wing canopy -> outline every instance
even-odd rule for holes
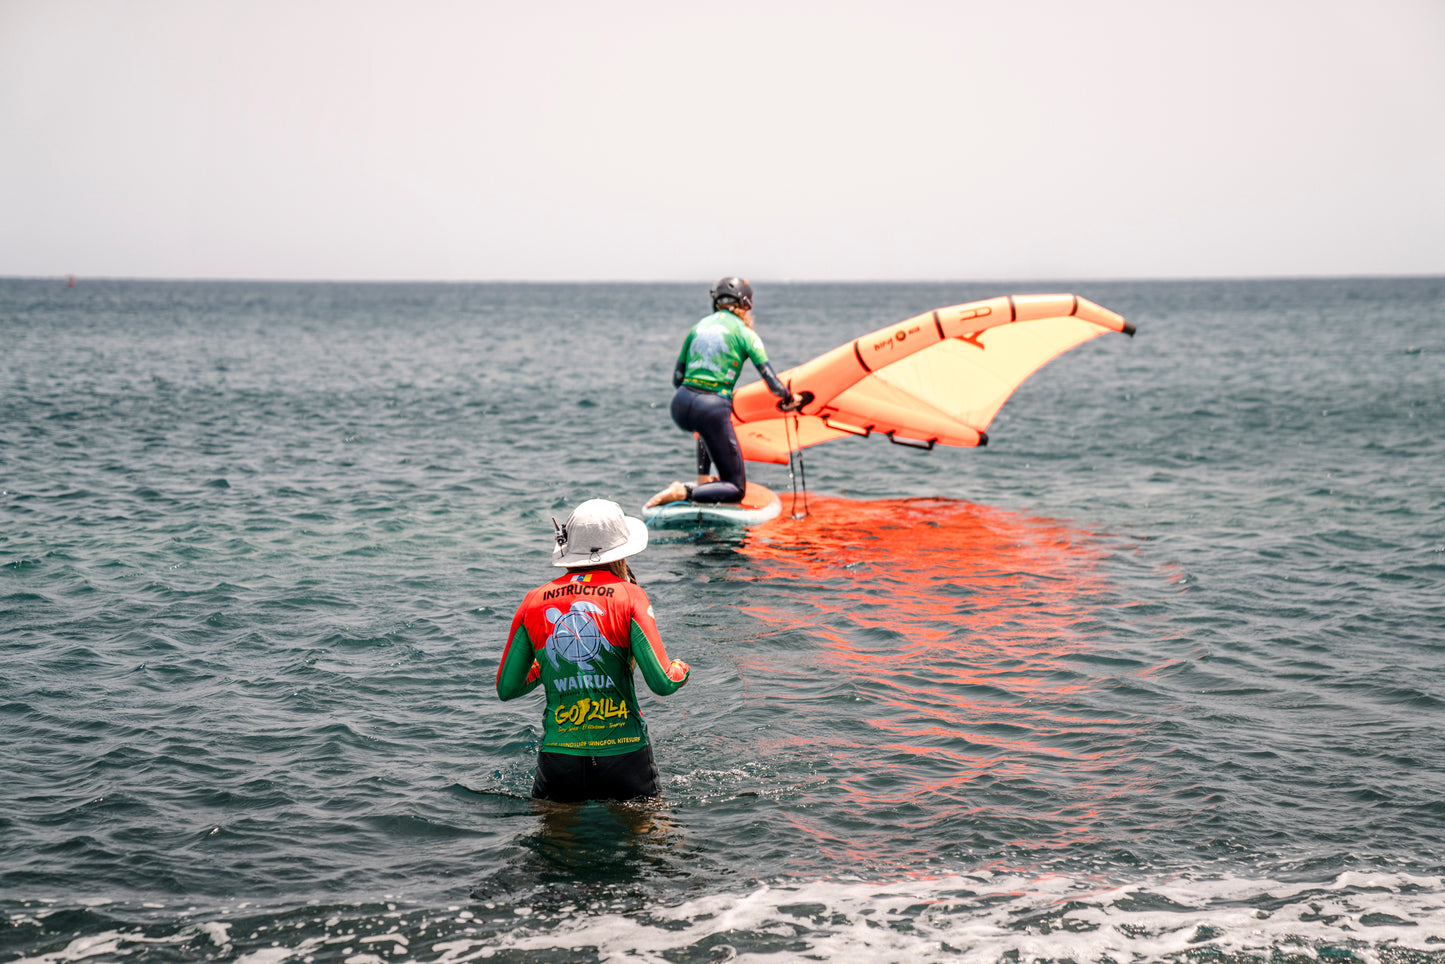
[[[790,451],[849,435],[885,434],[895,441],[931,448],[935,444],[972,447],[987,442],[985,430],[1006,400],[1031,374],[1063,352],[1110,331],[1133,335],[1134,328],[1117,314],[1071,294],[1008,296],[935,310],[868,334],[780,375],[793,392],[812,394],[798,414],[778,412],[775,399],[761,382],[746,386],[734,396],[734,425],[746,460],[787,463]]]

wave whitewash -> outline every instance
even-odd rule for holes
[[[667,793],[657,807],[545,808],[526,799],[541,720],[540,698],[501,705],[491,688],[508,620],[523,591],[549,577],[550,517],[593,495],[633,506],[689,468],[690,444],[666,416],[672,359],[687,325],[705,310],[706,285],[359,285],[0,280],[0,777],[0,959],[29,961],[720,960],[1445,960],[1445,471],[1445,279],[1419,278],[1049,285],[758,285],[758,326],[780,370],[854,335],[938,306],[1025,291],[1074,290],[1136,323],[1136,339],[1100,339],[1041,370],[999,414],[987,449],[908,452],[873,439],[833,443],[808,452],[809,516],[790,519],[787,467],[756,466],[755,480],[784,491],[784,517],[751,530],[660,537],[636,562],[670,651],[692,663],[694,680],[673,698],[643,701]]]

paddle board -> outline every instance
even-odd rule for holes
[[[781,502],[776,494],[764,486],[748,481],[743,500],[739,503],[700,503],[681,501],[643,508],[641,518],[651,528],[670,528],[725,525],[742,526],[756,525],[774,518],[781,513]]]

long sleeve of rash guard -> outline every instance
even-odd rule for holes
[[[669,657],[658,633],[651,606],[640,587],[630,586],[629,591],[640,597],[634,604],[630,630],[630,646],[635,662],[648,686],[654,693],[664,696],[674,693],[685,684],[690,677],[690,670],[679,669]]]
[[[675,364],[672,382],[674,388],[680,387],[686,374],[688,353],[693,337],[693,332],[689,331]]]
[[[773,369],[770,361],[757,366],[762,378],[772,394],[785,402],[791,401],[793,396],[791,390],[783,384]]]
[[[514,617],[511,635],[499,665],[496,683],[498,697],[505,702],[530,692],[541,684],[541,668],[535,658],[534,647],[525,627],[521,623],[519,610],[518,617]]]

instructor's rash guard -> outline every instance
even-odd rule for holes
[[[674,668],[659,637],[649,599],[638,586],[604,569],[567,573],[528,593],[513,619],[496,680],[497,694],[504,702],[532,691],[540,684],[545,686],[547,701],[542,752],[604,757],[631,752],[648,744],[647,728],[637,706],[632,670],[635,663],[650,689],[661,696],[673,693],[687,681],[689,672]]]

